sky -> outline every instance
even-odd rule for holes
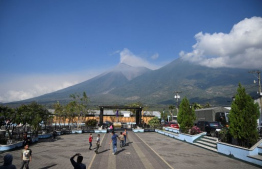
[[[0,102],[9,102],[27,99],[58,90],[87,80],[113,68],[120,63],[124,63],[134,66],[143,66],[155,70],[179,58],[210,67],[229,67],[261,70],[262,60],[262,0],[256,0],[137,0],[79,0],[75,1],[69,0],[0,0]]]

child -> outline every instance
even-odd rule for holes
[[[89,138],[89,143],[90,145],[89,150],[91,150],[92,144],[92,140],[93,138],[91,132]]]
[[[124,136],[124,145],[127,145],[126,138],[127,140],[128,133],[126,129],[125,130],[123,134]]]
[[[122,148],[124,145],[124,136],[121,131],[119,136],[120,142],[120,147]]]
[[[28,144],[27,143],[24,147],[24,149],[22,151],[21,156],[22,160],[22,164],[21,169],[25,168],[24,167],[28,169],[29,167],[29,162],[31,162],[32,158],[32,152],[29,148]]]
[[[98,154],[98,150],[100,146],[100,134],[98,134],[96,141],[96,151],[95,149],[96,154]]]

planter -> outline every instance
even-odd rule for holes
[[[162,134],[164,134],[164,131],[157,129],[155,129],[155,132]]]
[[[52,137],[52,134],[48,133],[46,134],[42,134],[38,135],[39,140],[40,139],[43,139]]]
[[[144,132],[144,129],[133,129],[133,132]]]
[[[107,133],[107,129],[97,129],[93,131],[96,133]]]
[[[24,146],[23,145],[23,141],[18,142],[13,144],[5,145],[0,145],[0,152],[3,151],[11,150],[17,148]]]
[[[179,129],[170,127],[164,127],[164,130],[176,133],[177,134],[181,133],[180,132]]]
[[[81,133],[94,133],[96,131],[93,129],[86,129],[81,131],[83,132]]]
[[[82,130],[72,130],[71,133],[74,134],[81,134],[82,132]]]
[[[225,155],[232,156],[235,158],[252,163],[262,166],[262,161],[257,159],[252,158],[251,156],[255,156],[257,155],[262,151],[260,147],[258,146],[262,146],[262,140],[259,141],[259,142],[252,147],[250,149],[234,145],[221,142],[218,142],[217,144],[217,148],[218,152]]]
[[[172,137],[179,140],[184,141],[191,143],[195,142],[193,141],[204,135],[206,135],[206,133],[204,132],[199,134],[193,135],[182,133],[175,133],[179,131],[180,130],[173,128],[172,131],[176,131],[171,133],[170,132],[170,128],[163,128],[166,130],[164,131],[156,129],[155,131],[161,134],[163,134],[167,136]],[[166,132],[167,131],[169,132]]]
[[[60,131],[56,131],[56,135],[59,136],[63,133]]]
[[[155,132],[155,129],[154,129],[146,128],[148,129],[144,129],[144,132]]]
[[[61,134],[65,135],[63,134],[71,134],[73,132],[70,130],[62,130],[61,133]]]
[[[193,135],[186,134],[184,133],[180,133],[178,134],[178,138],[177,139],[191,143],[195,142],[193,141],[204,135],[206,135],[206,133],[204,132],[199,134]]]
[[[38,136],[33,136],[31,139],[32,144],[33,143],[38,142],[39,139]]]

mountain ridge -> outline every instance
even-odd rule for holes
[[[40,103],[50,103],[56,101],[68,102],[70,100],[69,95],[76,93],[82,94],[84,90],[90,99],[90,104],[96,105],[103,104],[128,104],[134,102],[140,102],[147,105],[170,104],[175,104],[174,91],[181,91],[181,98],[186,97],[192,102],[204,103],[208,102],[215,105],[220,104],[228,104],[227,102],[233,95],[237,88],[239,82],[244,85],[250,85],[253,81],[253,77],[249,75],[246,69],[226,68],[211,68],[194,64],[179,58],[159,69],[153,70],[141,67],[139,68],[124,64],[120,64],[112,69],[93,78],[83,82],[67,88],[37,97],[21,101],[20,103],[25,102],[36,101]],[[250,93],[254,93],[254,89],[247,91]]]

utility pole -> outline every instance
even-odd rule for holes
[[[180,97],[179,93],[183,93],[180,91],[176,91],[174,92],[175,94],[174,98],[176,99],[177,103],[177,115],[178,113],[178,99],[180,99]]]
[[[261,76],[260,78],[261,71],[260,70],[257,70],[253,71],[249,71],[249,73],[256,74],[258,75],[256,76],[258,81],[258,91],[259,99],[260,109],[260,113],[259,124],[258,125],[262,124],[261,123],[262,117],[261,118],[262,112],[262,99],[261,95],[262,97],[261,86],[261,81],[260,83]],[[254,83],[256,83],[256,80],[254,80]]]

